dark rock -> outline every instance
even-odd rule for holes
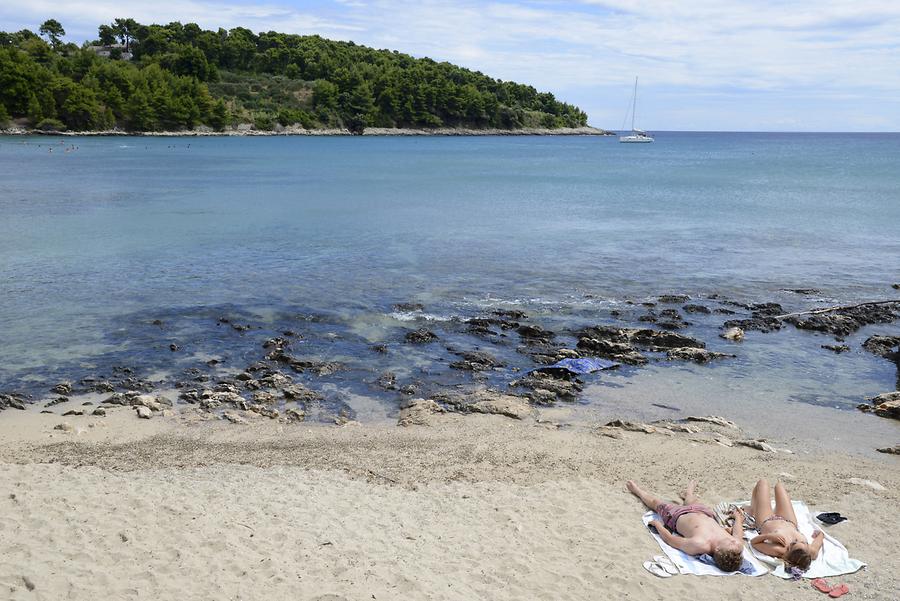
[[[60,396],[46,403],[44,407],[50,407],[67,402],[70,400],[69,398],[64,396]]]
[[[498,367],[502,367],[504,364],[496,358],[488,353],[479,351],[468,351],[456,354],[462,358],[461,360],[450,364],[450,368],[471,371],[482,371]]]
[[[105,416],[106,414],[106,409],[101,407],[97,407],[92,411],[92,415],[97,416]]]
[[[630,342],[639,346],[649,347],[649,350],[656,351],[672,348],[690,347],[693,348],[705,348],[705,344],[698,340],[688,336],[671,332],[647,329],[628,330],[628,338]]]
[[[379,387],[385,390],[397,390],[396,375],[392,372],[383,372],[376,381],[375,384]]]
[[[629,344],[600,339],[583,337],[578,340],[577,348],[581,350],[589,352],[595,356],[633,365],[642,365],[648,362],[647,358],[638,352]]]
[[[414,383],[410,383],[400,387],[399,392],[402,394],[410,396],[416,394],[419,389],[419,385]]]
[[[0,394],[0,411],[8,408],[12,408],[20,410],[25,410],[25,403],[27,400],[27,396],[17,393],[10,393],[6,394]]]
[[[657,306],[657,303],[653,302],[642,302],[641,305],[648,308],[652,308]],[[628,302],[628,304],[632,304],[634,303]]]
[[[642,322],[651,323],[656,323],[658,320],[657,316],[651,313],[644,315],[638,317],[638,321]]]
[[[863,344],[863,348],[869,352],[893,361],[900,364],[900,336],[886,336],[876,335],[868,338]]]
[[[98,393],[111,393],[115,391],[115,389],[112,383],[108,381],[102,380],[104,381],[99,381],[92,384],[87,388],[92,391]]]
[[[666,295],[662,295],[657,298],[658,302],[668,304],[678,304],[686,302],[691,299],[688,295],[678,294],[670,294]]]
[[[900,319],[900,302],[891,304],[854,306],[826,313],[807,315],[799,315],[785,318],[785,321],[800,329],[827,333],[839,337],[845,337],[855,332],[864,326],[882,323],[889,323]]]
[[[838,354],[850,351],[850,347],[846,345],[821,345],[821,348],[831,351]]]
[[[900,443],[891,447],[886,447],[875,449],[879,452],[889,454],[900,455]]]
[[[751,310],[754,317],[772,317],[782,315],[785,313],[783,307],[779,303],[769,302],[767,303],[758,303],[749,305],[749,309]]]
[[[72,409],[68,411],[67,411],[62,414],[64,416],[81,416],[84,414],[83,410],[77,409]]]
[[[725,308],[720,308],[716,308],[713,312],[717,314],[730,315],[734,315],[736,312],[732,310]]]
[[[558,400],[572,402],[577,400],[578,395],[583,389],[583,383],[576,378],[564,379],[555,377],[555,375],[534,371],[521,378],[511,382],[509,386],[529,389],[533,392],[527,394],[533,402],[540,404],[552,403]]]
[[[882,417],[886,417],[896,419],[900,419],[900,391],[881,394],[872,398],[868,399],[872,405],[871,411]]]
[[[282,349],[289,344],[288,340],[282,337],[275,337],[266,340],[263,344],[263,348],[269,348]]]
[[[301,402],[308,402],[321,400],[323,398],[321,394],[301,384],[296,383],[284,387],[282,392],[286,399]]]
[[[665,330],[672,331],[682,329],[686,327],[691,324],[686,322],[678,320],[671,321],[661,321],[657,322],[656,326]]]
[[[523,311],[519,310],[503,309],[499,309],[492,312],[494,315],[504,319],[511,320],[518,320],[527,319],[527,314]]]
[[[522,325],[515,329],[526,343],[538,342],[548,342],[555,336],[553,332],[548,331],[541,327],[536,325]]]
[[[151,325],[160,326],[164,325],[163,324],[162,320],[158,319],[154,319],[151,323]]]
[[[72,382],[66,381],[57,384],[51,388],[51,392],[61,395],[67,396],[71,394],[73,390]]]
[[[405,342],[413,344],[421,344],[433,342],[438,339],[438,336],[432,332],[424,328],[422,328],[405,333]]]
[[[383,344],[376,344],[371,346],[371,349],[375,352],[382,354],[386,354],[388,351],[387,345]]]
[[[714,360],[726,358],[734,358],[735,355],[721,353],[709,351],[701,348],[686,347],[682,348],[673,348],[666,353],[669,360],[675,359],[692,361],[698,363],[707,363]]]
[[[609,326],[598,325],[596,326],[585,328],[575,333],[578,338],[590,338],[612,342],[627,343],[629,340],[628,332],[631,330]]]
[[[822,294],[820,290],[812,288],[797,288],[795,289],[784,289],[784,291],[789,292],[800,295],[817,295]]]
[[[400,312],[418,312],[424,310],[424,305],[420,303],[397,303],[392,306],[393,311]]]
[[[495,320],[484,318],[471,318],[465,322],[468,326],[467,331],[472,334],[483,337],[495,337],[501,335],[491,328],[495,325]]]
[[[723,327],[727,329],[730,328],[739,328],[745,331],[759,331],[764,333],[768,333],[782,329],[782,324],[780,320],[770,317],[754,317],[746,319],[735,319],[724,322]]]
[[[667,308],[669,309],[664,309],[659,312],[660,316],[665,318],[679,320],[681,319],[681,315],[677,309]]]
[[[683,310],[687,313],[710,314],[711,310],[704,306],[696,304],[688,304],[683,306]]]

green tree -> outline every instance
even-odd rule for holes
[[[35,94],[33,92],[29,97],[27,108],[27,116],[32,125],[36,124],[44,118],[43,112],[40,104]]]
[[[59,47],[61,42],[61,38],[65,35],[65,31],[62,25],[55,19],[48,19],[39,27],[39,33],[47,38],[48,42],[55,48]]]

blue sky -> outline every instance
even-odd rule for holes
[[[62,21],[70,40],[78,42],[96,36],[96,26],[127,15],[144,23],[195,22],[206,28],[245,26],[254,30],[312,34],[446,60],[498,77],[528,83],[584,108],[595,126],[616,129],[622,127],[635,75],[640,77],[638,126],[653,130],[900,131],[900,1],[896,0],[583,0],[575,1],[519,0],[472,1],[464,0],[265,0],[256,3],[237,0],[74,1],[54,0],[4,0],[0,6],[0,30],[35,29],[48,16]]]

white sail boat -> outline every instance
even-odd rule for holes
[[[620,136],[619,141],[622,143],[649,143],[654,142],[654,138],[647,134],[645,131],[635,128],[635,121],[636,103],[638,78],[636,76],[634,85],[633,100],[631,110],[631,116],[632,120],[631,125],[631,134]]]

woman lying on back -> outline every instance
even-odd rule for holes
[[[798,529],[796,516],[793,510],[791,500],[784,487],[780,482],[775,485],[775,508],[773,513],[771,505],[769,483],[764,479],[758,481],[752,493],[751,513],[756,520],[757,530],[761,533],[750,541],[753,548],[767,555],[782,559],[788,568],[795,567],[805,572],[820,552],[824,539],[823,533],[818,530],[814,533],[812,543],[808,542],[805,536]]]

